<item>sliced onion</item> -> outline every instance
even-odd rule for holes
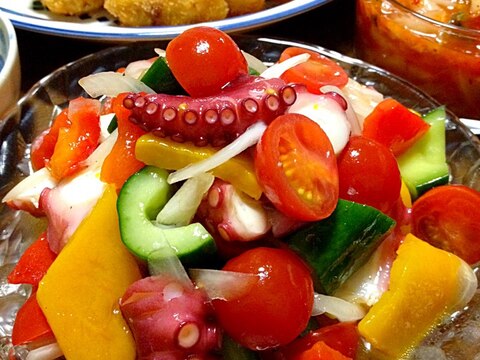
[[[306,62],[310,57],[310,55],[306,53],[297,55],[279,63],[274,64],[266,70],[261,73],[260,76],[267,79],[274,78],[279,78],[284,72],[293,67],[299,64]]]
[[[116,142],[118,136],[118,132],[119,131],[115,130],[96,148],[84,162],[86,166],[92,168],[89,170],[97,170],[101,168],[105,159],[110,153],[113,147]]]
[[[249,127],[246,131],[231,143],[226,146],[207,159],[191,164],[170,174],[167,181],[170,184],[185,180],[192,177],[211,170],[216,167],[217,167],[257,143],[261,137],[267,126],[264,122],[258,122]]]
[[[38,208],[39,197],[42,191],[46,188],[54,188],[59,181],[53,177],[48,169],[44,167],[25,178],[9,191],[2,200],[2,202],[25,203],[31,203],[36,208]]]
[[[123,92],[136,92],[154,93],[156,92],[139,80],[116,72],[100,72],[102,73],[97,73],[86,76],[80,79],[78,83],[93,99],[101,96],[109,96],[113,97]]]
[[[135,79],[140,79],[145,72],[150,68],[153,62],[150,60],[139,60],[129,63],[126,67],[124,73],[127,76],[129,76]]]
[[[335,317],[341,322],[347,322],[356,321],[361,319],[365,316],[366,312],[365,308],[360,305],[351,303],[343,299],[331,296],[319,294],[316,293],[314,296],[314,303],[312,311],[312,316],[317,316],[325,313]]]
[[[244,273],[221,270],[205,269],[190,269],[189,273],[196,286],[205,290],[210,299],[234,300],[247,293],[257,282],[259,278],[256,274]]]
[[[455,303],[452,308],[457,309],[463,308],[464,306],[468,304],[475,294],[477,290],[478,286],[478,280],[476,275],[474,271],[471,266],[466,263],[465,261],[461,260],[461,265],[459,268],[459,274],[458,276],[459,282],[458,286],[460,291],[456,305]]]
[[[64,355],[63,354],[63,353],[58,344],[59,343],[54,343],[46,345],[45,345],[30,351],[29,352],[26,358],[26,360],[51,360],[59,358]]]
[[[350,78],[349,79],[348,83],[342,88],[343,92],[346,96],[350,103],[358,119],[361,128],[363,128],[363,122],[366,116],[371,113],[374,108],[384,99],[384,95],[379,92],[372,87],[361,84],[354,80]]]
[[[182,186],[164,206],[157,216],[156,221],[159,223],[167,225],[183,226],[189,224],[194,216],[198,207],[202,200],[203,196],[208,190],[213,183],[214,179],[213,175],[209,173],[203,173],[199,175],[188,179]]]
[[[248,66],[256,71],[260,74],[264,72],[267,68],[267,67],[261,60],[250,54],[244,51],[242,51],[243,54],[247,62]]]
[[[166,239],[164,239],[163,245],[151,253],[149,255],[147,260],[149,272],[152,276],[168,274],[185,286],[193,286],[189,277],[183,265],[179,259],[174,249],[170,245]]]

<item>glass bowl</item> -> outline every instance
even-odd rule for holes
[[[64,66],[38,82],[18,102],[16,108],[0,121],[0,197],[31,172],[29,161],[29,150],[32,140],[48,126],[51,121],[70,100],[81,95],[87,96],[78,84],[79,79],[89,74],[102,71],[115,70],[133,61],[154,56],[154,47],[165,48],[167,42],[146,42],[110,48],[88,56]],[[422,113],[437,107],[439,103],[412,85],[388,72],[360,61],[317,46],[278,39],[238,36],[234,38],[241,48],[262,60],[268,65],[274,63],[286,47],[298,46],[313,50],[332,58],[345,68],[350,76],[361,83],[374,87],[385,95],[393,97],[410,107]],[[10,210],[6,205],[0,204],[0,359],[9,352],[9,340],[16,312],[30,292],[28,286],[8,285],[6,278],[23,251],[38,235],[45,227],[43,220],[35,218],[23,212]],[[464,184],[480,190],[479,166],[480,152],[480,144],[475,135],[449,111],[447,125],[447,156],[451,172],[451,182]],[[480,314],[480,306],[469,309],[474,314]],[[23,359],[25,355],[17,351],[17,359]],[[434,337],[435,341],[441,341],[441,337]],[[454,322],[447,323],[462,326]]]
[[[388,70],[404,78],[424,90],[459,116],[469,118],[480,119],[480,31],[434,20],[409,9],[395,0],[356,0],[356,22],[355,53],[359,58]]]
[[[13,25],[4,13],[0,11],[0,92],[2,95],[0,98],[0,117],[18,100],[20,93],[20,88],[21,84],[20,79],[20,65],[19,54],[16,35]]]

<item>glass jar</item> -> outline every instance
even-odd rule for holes
[[[356,24],[355,47],[356,56],[370,63],[395,73],[422,89],[459,116],[480,119],[480,31],[437,21],[413,11],[394,0],[356,0]]]

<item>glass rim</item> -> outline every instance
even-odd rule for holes
[[[417,12],[407,7],[396,0],[381,0],[392,3],[399,8],[404,11],[423,21],[424,21],[433,25],[447,29],[451,31],[458,32],[467,35],[478,37],[480,38],[480,30],[465,27],[439,21]]]

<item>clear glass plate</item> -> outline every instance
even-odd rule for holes
[[[154,47],[165,48],[167,42],[145,42],[138,44],[132,44],[110,48],[88,56],[64,66],[38,82],[0,122],[0,198],[4,196],[11,187],[29,174],[31,170],[29,163],[29,145],[34,137],[47,127],[52,119],[72,99],[81,95],[86,95],[77,83],[80,78],[91,73],[116,69],[136,60],[154,56]],[[437,102],[413,86],[383,70],[369,65],[363,62],[323,48],[318,46],[269,38],[255,38],[238,35],[235,39],[241,48],[264,61],[267,65],[275,62],[284,48],[291,46],[300,46],[316,51],[334,59],[342,65],[355,80],[374,87],[387,96],[393,97],[410,107],[423,113],[440,105]],[[11,210],[2,203],[0,209],[0,359],[8,352],[9,336],[17,309],[31,290],[24,286],[14,286],[6,284],[6,277],[23,251],[36,237],[45,225],[42,219],[36,219],[25,213]],[[480,191],[480,143],[475,135],[452,114],[448,112],[447,133],[447,157],[451,172],[451,182],[465,184]],[[441,346],[448,351],[460,353],[455,359],[472,358],[463,356],[461,351],[466,345],[463,334],[459,336],[459,331],[466,327],[480,333],[480,325],[472,328],[480,318],[480,301],[476,298],[465,312],[455,314],[454,319],[431,336],[419,351],[430,351],[430,345]],[[478,338],[473,343],[477,347],[480,342]],[[470,340],[476,332],[469,332]],[[457,341],[461,337],[463,342]],[[469,344],[471,350],[473,345]]]

